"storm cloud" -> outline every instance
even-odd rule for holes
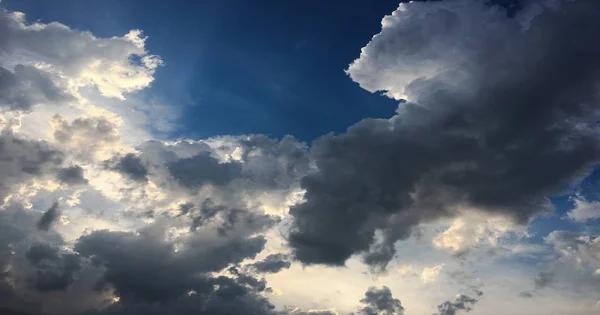
[[[347,71],[351,78],[371,92],[382,91],[401,102],[396,115],[390,119],[366,119],[350,127],[345,134],[323,136],[312,144],[311,153],[319,170],[302,178],[306,202],[292,207],[290,211],[295,220],[288,239],[297,259],[307,264],[343,265],[352,254],[366,253],[365,262],[383,268],[395,254],[394,243],[409,236],[413,227],[422,222],[453,215],[465,209],[475,209],[506,216],[519,223],[525,223],[537,213],[553,209],[547,198],[587,172],[600,159],[600,149],[597,139],[599,131],[598,84],[600,80],[600,45],[595,39],[600,26],[600,3],[593,1],[561,2],[561,9],[546,8],[535,11],[525,9],[510,19],[504,11],[473,0],[402,3],[398,10],[384,18],[382,31],[374,37]],[[382,238],[376,241],[375,230],[382,230]]]

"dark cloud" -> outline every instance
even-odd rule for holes
[[[437,306],[439,313],[436,315],[455,315],[462,311],[466,312],[470,312],[478,301],[478,300],[465,295],[458,295],[455,300],[456,301],[450,302],[452,301],[447,301]]]
[[[367,291],[364,298],[359,302],[366,304],[359,313],[361,315],[400,315],[404,314],[404,308],[399,299],[393,298],[391,291],[387,286],[384,286],[380,288],[370,287]]]
[[[47,291],[66,290],[73,281],[73,276],[75,272],[81,268],[79,257],[75,254],[67,253],[59,253],[59,249],[48,244],[39,243],[33,245],[26,253],[27,258],[36,269],[35,284],[35,288],[40,291]]]
[[[274,314],[274,307],[259,293],[267,289],[265,282],[243,273],[236,268],[229,268],[229,275],[212,276],[211,272],[218,272],[247,258],[252,258],[263,249],[266,240],[261,236],[251,236],[265,227],[248,227],[246,221],[235,222],[237,232],[222,236],[207,227],[197,231],[200,235],[187,240],[181,248],[176,249],[174,244],[165,241],[165,230],[159,226],[150,227],[136,233],[101,231],[96,231],[79,239],[74,248],[79,254],[92,260],[95,264],[105,269],[104,278],[107,284],[111,285],[120,299],[119,303],[97,313],[104,314],[224,314],[254,314],[259,315]]]
[[[129,153],[124,156],[120,157],[115,157],[110,160],[105,162],[106,167],[119,172],[123,174],[136,181],[147,181],[148,177],[148,171],[139,157],[132,153]]]
[[[256,262],[249,266],[258,272],[263,273],[276,273],[282,270],[282,269],[286,269],[290,268],[291,264],[287,255],[281,254],[272,254],[268,256],[263,260]]]
[[[51,78],[44,72],[36,68],[19,64],[14,69],[14,73],[0,66],[0,106],[8,107],[13,110],[30,110],[32,106],[40,103],[66,101],[71,98],[55,85]]]
[[[172,176],[176,178],[181,185],[190,188],[196,188],[205,184],[220,185],[224,185],[241,176],[241,164],[237,162],[233,162],[221,163],[207,153],[203,153],[192,157],[180,159],[168,165],[168,168]]]
[[[386,27],[375,37],[348,71],[352,78],[370,91],[385,90],[390,95],[406,97],[410,100],[399,105],[398,114],[391,119],[366,119],[349,128],[345,134],[324,136],[314,142],[310,150],[319,170],[301,179],[306,201],[289,210],[295,220],[288,239],[297,259],[306,264],[319,263],[341,265],[353,254],[366,253],[365,261],[383,268],[395,253],[393,243],[409,236],[412,228],[420,222],[452,215],[460,208],[468,207],[506,215],[523,224],[536,213],[552,208],[546,197],[560,191],[571,181],[583,174],[600,158],[597,87],[600,82],[600,46],[595,39],[600,28],[600,3],[593,1],[566,2],[560,10],[547,9],[532,19],[531,11],[524,10],[513,19],[476,1],[413,2],[384,20]],[[382,230],[382,241],[375,244],[375,232]]]
[[[62,168],[57,171],[57,178],[61,183],[65,183],[70,185],[74,185],[87,184],[88,180],[84,176],[83,168],[79,166],[69,166],[71,167]]]
[[[37,223],[37,227],[39,230],[48,231],[53,223],[60,217],[60,213],[59,204],[58,202],[54,202],[50,208],[46,211],[44,213],[40,218]]]
[[[75,250],[84,257],[88,257],[106,268],[104,279],[114,287],[117,294],[124,300],[142,300],[147,302],[172,300],[185,295],[191,290],[202,291],[211,286],[210,278],[206,273],[219,271],[232,264],[234,265],[261,252],[266,242],[263,236],[254,234],[269,227],[274,221],[244,211],[240,213],[235,221],[230,222],[231,230],[224,234],[219,231],[219,224],[210,225],[198,230],[176,250],[175,245],[165,241],[165,227],[158,225],[151,226],[136,233],[99,231],[80,237],[75,246]]]

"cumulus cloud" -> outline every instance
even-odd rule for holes
[[[153,75],[157,67],[162,66],[162,60],[157,56],[148,54],[144,47],[145,38],[139,30],[133,30],[121,37],[98,38],[89,32],[83,32],[74,30],[63,24],[54,22],[48,24],[38,23],[27,23],[24,13],[1,10],[0,15],[0,50],[5,63],[19,63],[22,55],[26,52],[31,64],[40,63],[47,71],[68,77],[68,85],[73,88],[77,88],[92,85],[96,87],[104,96],[124,99],[124,94],[138,90],[148,86],[154,79]],[[131,56],[138,56],[140,61],[136,63]],[[47,84],[40,87],[48,87],[51,85]]]
[[[364,259],[372,265],[385,266],[394,255],[394,243],[411,235],[412,228],[421,222],[454,215],[461,209],[470,208],[507,217],[519,223],[524,223],[538,212],[552,209],[547,197],[557,192],[590,168],[599,159],[597,91],[600,45],[595,44],[596,31],[600,26],[598,3],[589,1],[561,2],[561,10],[545,9],[531,18],[527,28],[518,15],[511,19],[504,12],[473,0],[405,3],[382,21],[382,29],[362,51],[360,57],[348,69],[349,76],[369,91],[385,91],[389,96],[408,99],[399,105],[397,115],[390,119],[366,119],[350,127],[345,134],[324,136],[314,142],[311,151],[318,170],[302,179],[306,202],[293,207],[290,212],[294,220],[289,242],[297,259],[307,264],[341,265],[354,254],[370,252]],[[383,243],[373,247],[377,230],[383,231]]]
[[[387,286],[382,286],[381,288],[371,287],[365,293],[365,297],[360,302],[366,305],[360,310],[359,314],[364,315],[400,315],[404,314],[404,308],[399,299],[393,298],[391,291]]]

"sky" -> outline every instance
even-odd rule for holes
[[[590,0],[569,0],[311,1],[2,0],[0,10],[0,313],[11,315],[342,315],[501,315],[591,315],[600,313],[600,168],[600,43],[600,3]]]

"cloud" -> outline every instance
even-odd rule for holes
[[[110,169],[117,171],[127,176],[133,180],[138,181],[147,181],[148,174],[148,170],[143,164],[140,158],[133,154],[134,153],[130,153],[123,156],[115,157],[110,160],[105,162],[106,166]]]
[[[162,63],[160,57],[148,54],[144,47],[145,38],[139,30],[133,30],[121,37],[98,38],[89,32],[83,32],[74,30],[63,24],[56,22],[47,24],[39,23],[27,24],[24,13],[1,10],[0,15],[0,50],[5,61],[18,63],[21,56],[26,54],[32,64],[36,62],[45,66],[48,71],[68,77],[67,84],[76,89],[90,85],[95,86],[104,96],[125,99],[124,94],[147,87],[154,79],[154,72]],[[139,62],[134,61],[133,56],[138,56]]]
[[[40,291],[66,290],[71,283],[72,285],[74,272],[82,268],[77,254],[67,253],[59,253],[59,249],[48,244],[38,243],[33,245],[25,254],[31,264],[35,266],[36,270],[35,288]]]
[[[277,273],[283,269],[287,269],[291,267],[291,263],[288,259],[287,255],[281,254],[272,254],[267,256],[264,260],[256,262],[248,266],[261,273]]]
[[[365,293],[365,297],[359,301],[366,305],[361,309],[359,314],[364,315],[400,315],[404,314],[404,308],[399,299],[393,298],[391,291],[387,286],[382,286],[381,288],[371,287]]]
[[[57,179],[62,183],[72,185],[76,185],[87,184],[88,180],[84,176],[84,171],[82,167],[75,165],[77,166],[72,166],[64,168],[59,169],[57,172]]]
[[[434,266],[430,267],[425,267],[422,272],[421,275],[421,280],[425,283],[430,283],[436,281],[442,270],[444,266],[444,264]]]
[[[580,233],[565,231],[554,231],[544,238],[545,242],[551,245],[554,249],[562,258],[578,267],[592,269],[593,272],[600,267],[600,237],[595,237]]]
[[[16,185],[25,183],[35,178],[43,178],[52,173],[61,165],[64,159],[64,154],[52,147],[46,141],[37,141],[21,138],[9,131],[0,131],[0,178],[2,178],[0,185],[0,205],[4,202],[6,197],[10,195]]]
[[[53,136],[56,141],[72,151],[76,157],[86,160],[94,159],[97,154],[103,155],[112,155],[113,151],[118,150],[120,136],[116,124],[103,117],[80,117],[75,119],[70,122],[64,117],[57,114],[52,118]]]
[[[14,67],[14,73],[0,66],[0,105],[8,108],[12,110],[19,110],[26,111],[31,109],[34,105],[49,102],[66,102],[71,100],[71,96],[55,85],[54,81],[45,73],[41,70],[31,66],[25,66],[20,64]]]
[[[458,295],[454,301],[447,301],[437,306],[439,314],[437,315],[457,315],[460,311],[469,312],[473,309],[474,304],[479,301],[466,295]]]
[[[41,217],[40,218],[37,224],[38,229],[45,231],[48,231],[53,223],[60,217],[60,213],[59,204],[56,200],[49,209],[45,211]]]
[[[241,176],[241,164],[238,162],[231,162],[221,163],[216,159],[207,154],[199,154],[193,157],[180,159],[173,163],[169,164],[168,168],[172,176],[176,178],[183,186],[190,188],[198,188],[204,184],[225,185],[229,183],[233,180]]]
[[[541,271],[543,272],[539,272],[537,276],[535,277],[534,282],[536,288],[541,289],[546,287],[550,285],[554,282],[554,274],[551,272],[545,271]]]
[[[382,29],[361,52],[361,56],[348,69],[349,76],[369,91],[386,91],[387,95],[408,100],[400,104],[396,115],[390,119],[366,119],[350,127],[344,134],[323,136],[313,143],[311,152],[318,170],[301,179],[306,201],[293,207],[290,212],[295,219],[288,239],[296,259],[306,264],[341,265],[354,254],[366,254],[365,261],[374,266],[385,266],[395,254],[394,243],[411,235],[412,228],[420,223],[455,215],[460,209],[469,208],[506,217],[518,223],[525,223],[535,214],[553,209],[547,197],[556,193],[585,172],[599,159],[598,126],[597,92],[600,45],[595,44],[595,30],[599,28],[598,3],[589,1],[565,2],[560,10],[545,9],[530,20],[529,27],[523,27],[521,15],[511,19],[503,12],[472,0],[406,2],[382,21]],[[375,247],[375,231],[382,231],[384,241]]]
[[[600,203],[596,201],[587,201],[580,197],[574,198],[575,207],[567,213],[568,218],[575,221],[582,222],[595,219],[600,218]]]
[[[436,236],[433,240],[433,245],[437,248],[446,250],[458,256],[463,255],[467,253],[474,248],[479,247],[494,247],[498,245],[498,241],[503,237],[513,234],[517,230],[514,223],[504,217],[492,217],[489,215],[477,213],[470,213],[461,216],[453,220],[451,225],[443,232]]]

